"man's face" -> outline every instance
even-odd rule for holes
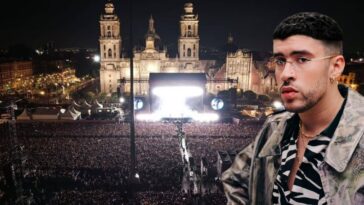
[[[294,35],[282,40],[273,40],[273,54],[275,58],[287,61],[287,62],[282,68],[275,68],[275,76],[280,89],[281,98],[286,109],[286,110],[299,113],[304,112],[315,106],[324,96],[329,86],[329,70],[331,57],[320,60],[309,61],[311,59],[316,59],[326,57],[330,55],[322,42],[307,36],[301,35]]]

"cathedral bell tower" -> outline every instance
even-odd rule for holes
[[[198,19],[198,15],[193,13],[193,4],[191,3],[186,3],[184,6],[184,13],[181,17],[180,24],[180,35],[178,43],[178,48],[179,58],[182,60],[199,60],[199,40],[198,25],[199,21]]]
[[[114,4],[109,0],[105,5],[104,13],[100,17],[100,35],[99,39],[100,49],[100,82],[101,92],[106,92],[109,96],[112,93],[117,91],[118,85],[118,81],[121,77],[120,69],[121,47],[120,22],[118,17],[115,12]]]
[[[101,61],[113,61],[117,59],[120,59],[121,46],[120,27],[120,22],[118,17],[114,12],[114,7],[113,3],[109,0],[107,4],[106,2],[105,9],[105,13],[101,15],[100,22],[100,36],[99,40],[100,44],[100,53]]]

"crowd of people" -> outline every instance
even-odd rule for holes
[[[128,137],[130,134],[130,123],[117,123],[88,121],[72,122],[46,122],[24,121],[26,122],[17,123],[17,133],[19,137],[40,137],[45,136],[49,137],[53,136],[58,137]],[[224,123],[204,123],[196,122],[184,124],[183,129],[186,135],[196,136],[223,137],[241,137],[249,134],[253,130],[259,129],[262,123],[261,121],[248,121],[244,124]],[[172,136],[176,134],[176,127],[173,123],[151,122],[137,122],[135,125],[136,136],[142,137],[165,136]]]
[[[24,175],[23,182],[24,192],[36,203],[65,204],[73,203],[78,204],[127,204],[129,198],[131,181],[129,176],[130,166],[130,128],[128,123],[58,122],[22,122],[16,124],[17,139],[22,151],[23,162],[22,166]],[[172,123],[155,123],[137,122],[136,127],[136,155],[137,159],[136,170],[137,174],[135,187],[137,201],[142,204],[223,204],[225,199],[223,193],[211,193],[197,198],[182,191],[183,175],[183,162],[180,150],[180,142],[176,134],[176,126]],[[224,123],[187,123],[183,125],[187,144],[197,163],[202,157],[206,157],[209,166],[215,167],[217,158],[217,151],[236,150],[243,148],[250,142],[260,126],[260,122],[247,122],[246,126]],[[7,185],[3,172],[0,172],[0,180],[4,185],[0,187],[0,202],[5,202]],[[1,145],[1,157],[8,157],[8,149]],[[10,137],[2,137],[2,144],[9,144]]]

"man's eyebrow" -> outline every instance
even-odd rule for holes
[[[312,55],[312,53],[306,50],[299,50],[297,51],[293,51],[289,54],[292,55]]]
[[[292,56],[297,55],[312,55],[312,53],[306,50],[295,50],[297,51],[293,51],[288,55]],[[275,53],[273,53],[273,57],[278,57],[285,56],[283,53],[279,52]]]
[[[283,53],[273,53],[273,56],[272,57],[284,56]]]

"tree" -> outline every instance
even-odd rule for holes
[[[269,96],[265,95],[258,95],[258,100],[262,102],[269,102],[270,100]]]
[[[89,91],[84,94],[84,98],[89,102],[93,101],[93,100],[95,97],[95,93],[91,92],[93,91]]]
[[[248,90],[243,93],[243,97],[247,100],[256,100],[257,98],[257,94],[250,90]]]
[[[97,97],[100,102],[105,101],[105,100],[107,96],[108,95],[104,92],[101,93],[97,96],[99,97]]]

